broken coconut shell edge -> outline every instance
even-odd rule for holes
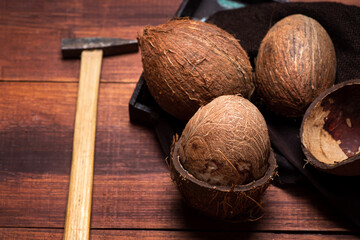
[[[174,142],[172,148],[175,149],[171,152],[169,166],[171,173],[171,177],[177,186],[185,201],[192,207],[209,216],[220,219],[234,221],[239,221],[256,220],[262,217],[263,211],[264,210],[260,203],[261,197],[277,173],[277,167],[275,155],[271,148],[268,160],[269,167],[264,176],[245,185],[227,186],[220,186],[212,185],[206,182],[199,180],[185,170],[180,162],[179,149],[179,142]]]
[[[348,80],[341,83],[337,84],[321,93],[309,106],[305,113],[301,124],[300,131],[300,138],[302,150],[306,158],[305,162],[306,161],[317,169],[322,171],[328,173],[341,176],[353,176],[360,175],[360,153],[357,154],[339,162],[333,164],[329,164],[319,161],[311,152],[304,143],[304,133],[305,123],[314,109],[316,107],[328,96],[335,92],[344,87],[349,86],[356,84],[360,86],[360,79],[351,79],[353,80]]]

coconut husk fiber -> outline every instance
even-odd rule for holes
[[[337,3],[321,2],[323,3],[267,3],[250,5],[241,9],[221,11],[210,17],[206,20],[224,29],[235,36],[249,55],[253,64],[261,41],[269,29],[279,20],[289,15],[296,14],[302,14],[315,19],[325,28],[332,40],[336,50],[337,63],[336,84],[351,79],[360,78],[360,7],[345,5]],[[277,162],[279,166],[279,184],[297,184],[305,182],[313,186],[323,197],[328,206],[335,209],[353,223],[356,227],[360,227],[360,176],[352,177],[336,176],[319,171],[304,161],[305,157],[302,151],[299,136],[299,131],[302,118],[282,118],[267,111],[255,97],[253,100],[262,112],[268,125],[272,146],[276,152]]]

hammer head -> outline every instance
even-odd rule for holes
[[[84,38],[72,39],[66,38],[68,39],[62,39],[61,44],[62,54],[63,58],[77,58],[81,56],[81,52],[85,50],[92,50],[99,49],[103,50],[103,56],[115,55],[123,53],[136,52],[138,51],[138,44],[136,40],[127,39],[109,38]]]

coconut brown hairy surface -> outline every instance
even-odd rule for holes
[[[247,220],[258,220],[262,215],[264,210],[260,204],[262,195],[269,185],[276,173],[276,160],[273,152],[270,148],[270,153],[268,161],[269,166],[263,177],[259,179],[243,185],[223,186],[216,186],[199,180],[185,170],[180,162],[179,149],[179,143],[177,143],[170,162],[171,177],[177,186],[185,201],[192,207],[207,215],[221,219],[234,220],[238,220],[242,221]]]
[[[249,60],[247,54],[233,36],[221,29],[211,24],[206,23],[184,18],[186,19],[175,19],[161,25],[153,27],[149,26],[144,28],[143,32],[139,34],[138,38],[140,46],[145,80],[151,94],[162,109],[181,120],[188,120],[197,110],[201,106],[205,105],[213,99],[221,95],[232,94],[239,94],[248,99],[252,94],[254,90],[254,85],[252,81],[252,68]]]
[[[350,176],[355,175],[360,175],[360,83],[360,79],[355,80],[351,80],[340,83],[322,93],[309,107],[304,116],[300,132],[302,147],[305,155],[308,161],[317,168],[333,174]]]
[[[336,71],[336,61],[335,50],[332,41],[324,28],[315,20],[311,18],[300,14],[297,14],[286,17],[275,24],[268,32],[261,43],[256,60],[256,79],[255,84],[259,95],[270,110],[278,114],[288,117],[297,117],[302,116],[311,102],[322,92],[334,84]]]
[[[239,96],[222,96],[215,99],[208,104],[200,108],[187,124],[179,140],[175,145],[170,163],[171,175],[179,190],[188,204],[203,213],[221,219],[245,220],[258,218],[263,213],[260,203],[263,193],[270,183],[276,172],[276,160],[271,149],[266,124],[260,113],[254,105],[247,100]]]
[[[182,166],[191,174],[196,178],[213,185],[243,185],[263,177],[268,168],[268,161],[270,149],[270,142],[266,123],[262,115],[256,107],[249,101],[242,97],[234,95],[225,95],[217,98],[199,109],[186,125],[179,140],[179,153]]]

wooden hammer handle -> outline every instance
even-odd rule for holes
[[[97,104],[102,58],[102,50],[85,51],[82,52],[80,74],[74,132],[72,161],[70,179],[66,218],[65,223],[64,240],[89,239],[92,195],[94,159],[95,141],[96,126]]]

